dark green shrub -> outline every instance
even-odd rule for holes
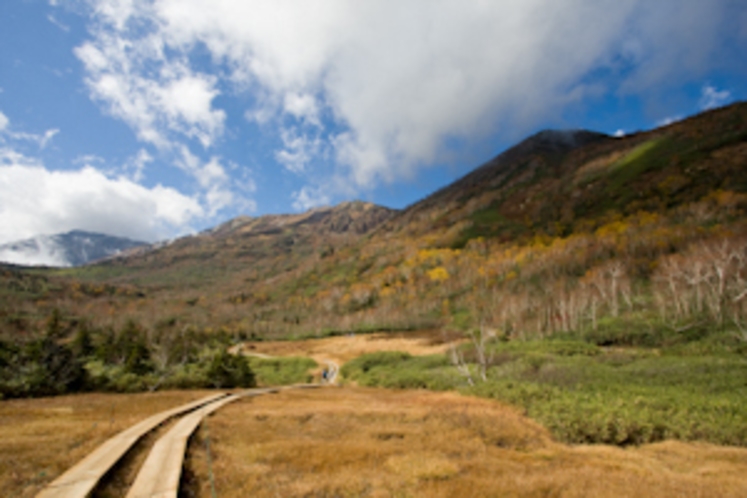
[[[0,377],[0,393],[5,397],[22,397],[55,395],[83,390],[87,385],[87,377],[81,361],[67,346],[58,343],[48,335],[20,346],[10,347],[4,347],[4,366],[0,366],[2,370]]]
[[[215,388],[254,387],[256,384],[255,377],[246,359],[242,356],[229,354],[226,350],[222,349],[212,357],[207,369],[206,376],[209,383]]]

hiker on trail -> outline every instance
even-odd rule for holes
[[[328,372],[325,368],[322,373],[322,379],[323,383],[327,381],[328,373]]]

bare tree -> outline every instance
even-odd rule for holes
[[[472,330],[468,333],[471,344],[475,353],[477,364],[477,374],[482,382],[487,381],[487,368],[491,365],[494,358],[494,352],[490,350],[488,346],[490,341],[496,337],[495,330],[488,328],[481,324],[479,330]],[[474,381],[470,365],[466,362],[462,351],[456,345],[452,345],[450,352],[451,361],[456,367],[460,374],[467,378],[469,384],[474,386]]]

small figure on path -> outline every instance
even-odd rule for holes
[[[326,383],[328,377],[328,373],[327,369],[324,369],[322,372],[322,383]]]

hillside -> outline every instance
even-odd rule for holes
[[[91,274],[118,275],[110,281],[118,283],[152,284],[159,287],[182,286],[187,285],[196,288],[204,288],[229,279],[236,272],[243,272],[245,279],[260,279],[272,277],[307,265],[326,254],[333,253],[336,249],[352,244],[394,214],[394,210],[368,203],[353,201],[330,207],[317,208],[300,214],[268,215],[255,218],[244,216],[229,221],[205,232],[123,254],[119,257],[110,259],[82,272]],[[222,288],[211,290],[226,291]]]
[[[712,250],[719,240],[735,252],[744,229],[743,213],[747,205],[747,104],[735,104],[648,132],[617,138],[586,131],[545,131],[531,137],[447,187],[400,212],[360,202],[313,210],[303,214],[237,218],[206,232],[79,269],[42,273],[42,277],[74,284],[90,292],[63,293],[53,302],[71,314],[118,326],[130,316],[147,326],[165,323],[254,337],[275,337],[373,329],[464,328],[484,322],[513,334],[547,333],[560,330],[595,328],[602,317],[676,313],[680,320],[684,303],[675,310],[657,308],[659,302],[672,301],[666,292],[679,292],[678,300],[702,290],[687,283],[684,275],[674,291],[653,284],[669,277],[661,272],[701,257],[695,249]],[[41,320],[52,307],[50,299],[38,299],[39,313],[24,309]],[[738,271],[728,291],[739,295]],[[717,312],[723,320],[726,309]]]

